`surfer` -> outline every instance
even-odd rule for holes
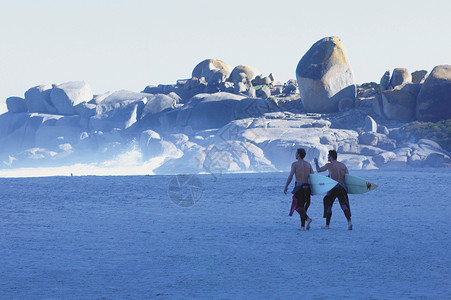
[[[329,163],[322,167],[319,167],[317,158],[313,159],[315,163],[317,172],[329,171],[329,177],[338,182],[338,184],[327,193],[323,200],[324,208],[324,213],[323,218],[326,218],[326,225],[321,228],[325,229],[329,229],[332,212],[332,206],[336,198],[338,198],[341,207],[348,222],[348,230],[352,230],[351,214],[348,196],[345,184],[344,185],[345,178],[345,174],[349,173],[346,165],[338,161],[337,160],[337,152],[334,150],[330,150],[328,156]]]
[[[291,171],[286,183],[284,190],[284,193],[287,194],[288,187],[291,182],[294,174],[296,179],[295,186],[292,192],[293,196],[292,197],[293,200],[289,216],[292,216],[295,210],[299,213],[301,220],[301,225],[300,230],[310,229],[310,224],[312,220],[307,214],[307,210],[310,204],[310,198],[311,192],[310,187],[308,183],[308,179],[309,175],[314,173],[312,167],[309,163],[304,160],[306,153],[305,149],[299,148],[296,153],[296,157],[297,161],[293,162],[291,167]],[[307,224],[305,228],[305,223]]]

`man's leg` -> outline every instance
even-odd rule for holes
[[[332,190],[324,197],[323,201],[324,207],[324,213],[323,217],[327,218],[326,219],[326,225],[324,228],[324,229],[328,229],[329,227],[332,214],[332,209],[333,203],[336,197],[335,193],[332,188]]]
[[[297,202],[298,206],[297,204],[296,210],[299,214],[301,219],[301,226],[304,227],[305,225],[305,221],[308,217],[305,210],[305,201],[303,193],[303,189],[300,189],[295,195]]]
[[[308,208],[308,202],[307,204],[306,198],[305,189],[300,189],[295,195],[298,205],[296,209],[299,214],[300,214],[301,222],[301,228],[305,228],[305,223],[307,220],[307,229],[311,228],[310,227],[311,220],[308,216],[306,212]]]
[[[304,205],[306,213],[310,205],[310,203],[311,191],[309,187],[306,191],[305,198],[306,200]],[[307,216],[307,224],[306,229],[308,230],[310,229],[310,225],[312,221],[312,219],[311,218]]]
[[[349,202],[349,199],[346,191],[343,189],[338,198],[339,198],[340,205],[346,218],[348,222],[348,230],[352,230],[351,214]]]
[[[348,197],[347,198],[347,194],[344,190],[338,197],[340,205],[344,213],[344,214],[348,221],[352,220],[351,219],[351,214]]]

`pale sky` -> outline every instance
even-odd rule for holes
[[[256,68],[266,75],[272,73],[278,81],[284,82],[295,77],[295,70],[298,62],[313,43],[326,36],[339,36],[346,49],[357,83],[379,81],[384,72],[401,66],[412,71],[424,69],[430,71],[438,64],[451,64],[451,0],[429,1],[303,1],[297,0],[259,1],[231,0],[225,1],[203,0],[166,0],[162,1],[116,0],[0,0],[0,113],[6,110],[5,99],[10,96],[23,96],[26,90],[37,85],[83,80],[89,83],[95,93],[124,89],[141,92],[148,84],[173,84],[178,79],[189,78],[196,64],[207,58],[221,59],[232,66],[243,64]]]

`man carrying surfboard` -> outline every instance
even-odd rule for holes
[[[308,179],[309,175],[314,173],[312,167],[309,163],[304,160],[306,153],[305,149],[299,148],[296,153],[296,157],[297,161],[293,162],[291,167],[291,171],[286,183],[284,190],[284,193],[287,194],[288,187],[291,182],[294,174],[296,179],[295,186],[292,192],[292,204],[289,216],[292,216],[295,210],[299,213],[301,220],[301,225],[300,230],[310,229],[310,225],[312,220],[307,214],[307,210],[310,204],[310,198],[311,192],[310,187],[308,183]],[[305,228],[305,223],[308,225]]]
[[[341,207],[347,219],[348,223],[348,230],[352,230],[351,214],[348,196],[345,184],[345,175],[349,173],[346,165],[338,161],[337,160],[337,152],[334,150],[330,150],[328,156],[329,163],[322,167],[319,167],[317,158],[313,159],[315,163],[317,172],[329,171],[329,177],[339,183],[327,193],[323,200],[324,208],[324,213],[323,217],[326,218],[326,225],[321,228],[325,229],[329,229],[332,212],[332,206],[336,198],[338,198]]]

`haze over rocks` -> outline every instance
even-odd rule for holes
[[[401,129],[403,125],[414,120],[437,121],[451,119],[451,66],[439,65],[429,74],[424,70],[410,72],[401,67],[384,74],[379,83],[355,84],[350,62],[339,38],[329,37],[320,40],[301,58],[296,69],[297,81],[293,79],[285,83],[278,82],[272,74],[262,74],[252,67],[243,65],[233,67],[218,59],[206,59],[193,68],[192,77],[167,85],[149,85],[141,92],[121,90],[94,96],[88,83],[82,82],[71,82],[59,84],[45,84],[30,88],[22,97],[9,97],[6,101],[8,112],[0,116],[0,154],[1,168],[48,166],[78,163],[100,163],[132,150],[140,151],[142,162],[160,157],[160,164],[152,172],[158,174],[207,172],[212,174],[243,171],[287,171],[295,157],[296,148],[302,147],[307,150],[307,161],[319,156],[320,163],[325,163],[328,149],[338,150],[340,160],[346,163],[349,168],[364,169],[417,167],[450,167],[451,161],[450,154],[434,141],[404,136]]]

